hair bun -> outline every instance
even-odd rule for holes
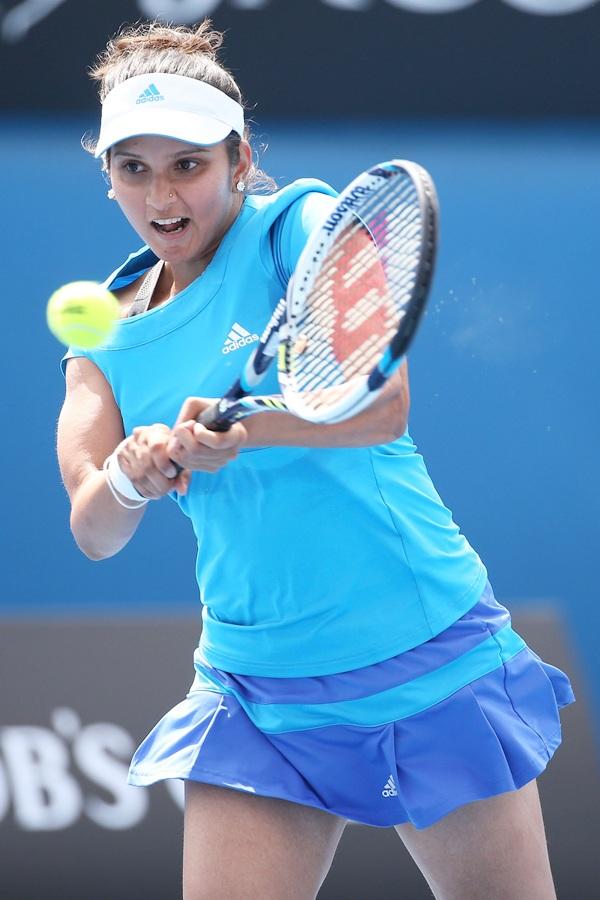
[[[168,26],[155,22],[149,23],[142,26],[128,26],[115,37],[112,43],[113,51],[117,54],[128,54],[142,48],[148,51],[161,51],[176,50],[183,53],[193,55],[203,55],[216,60],[217,53],[223,42],[223,33],[213,30],[211,19],[206,19],[194,29],[183,26]]]

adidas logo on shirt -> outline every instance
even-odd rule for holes
[[[222,348],[222,353],[227,354],[259,340],[258,334],[252,334],[240,325],[236,321],[232,326]]]
[[[163,95],[158,90],[154,83],[151,83],[139,96],[136,101],[136,105],[148,102],[152,102],[161,101],[165,99]]]
[[[382,797],[386,798],[391,797],[398,796],[398,794],[393,776],[394,775],[390,775],[382,791]]]

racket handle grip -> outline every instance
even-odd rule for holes
[[[225,418],[219,410],[219,405],[215,404],[205,410],[197,417],[197,421],[209,430],[217,432],[225,432],[231,429],[233,422]]]

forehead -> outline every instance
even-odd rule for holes
[[[202,146],[162,136],[144,135],[126,139],[114,145],[111,150],[112,156],[133,155],[142,157],[173,158],[191,153],[209,156],[218,155],[222,150],[224,142],[214,145]]]

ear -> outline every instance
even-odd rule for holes
[[[233,175],[234,177],[234,185],[240,180],[245,180],[248,172],[252,164],[252,151],[249,143],[245,140],[241,140],[239,147],[239,161],[235,168]]]

